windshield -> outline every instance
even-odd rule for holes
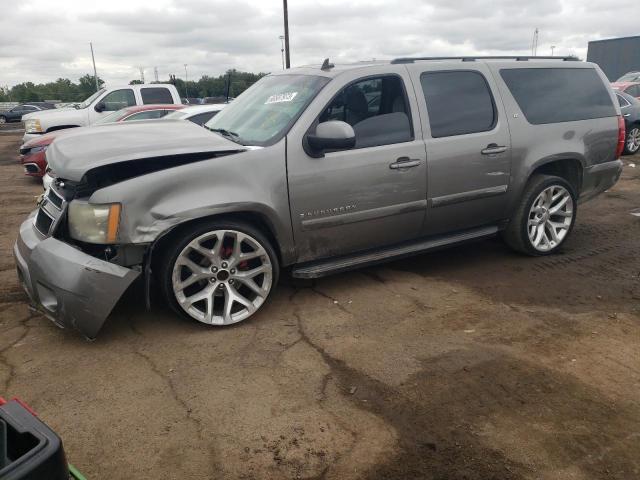
[[[121,117],[125,115],[127,109],[125,107],[124,109],[118,110],[110,113],[104,117],[93,123],[96,124],[101,124],[117,122]]]
[[[205,127],[218,132],[231,140],[244,145],[266,146],[277,142],[287,131],[315,96],[330,79],[325,77],[302,75],[278,75],[264,77],[222,110],[207,123]]]
[[[178,110],[171,112],[164,116],[163,119],[181,119],[187,116],[189,112],[183,112],[179,110]]]
[[[77,107],[81,109],[86,108],[100,95],[106,90],[104,88],[99,90],[79,104]]]
[[[617,82],[635,82],[640,81],[640,73],[638,72],[631,72],[624,75],[617,80]]]

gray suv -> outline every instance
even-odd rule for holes
[[[156,285],[167,303],[179,314],[209,325],[230,325],[255,315],[275,288],[281,267],[290,267],[293,277],[312,278],[501,233],[507,244],[526,255],[548,255],[558,250],[573,230],[578,204],[613,186],[621,172],[620,154],[624,144],[624,124],[614,95],[598,66],[565,58],[468,58],[401,58],[393,61],[297,68],[265,76],[201,128],[187,121],[140,122],[79,128],[56,140],[46,152],[56,179],[21,229],[14,251],[19,275],[33,303],[59,325],[78,328],[86,337],[94,338],[117,301],[137,278],[144,284],[148,305],[151,285]]]

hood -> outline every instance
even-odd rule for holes
[[[138,163],[148,164],[151,158],[155,166],[152,170],[162,169],[163,158],[169,159],[166,168],[194,161],[194,156],[203,159],[208,153],[210,158],[219,154],[243,151],[248,148],[231,141],[192,123],[179,120],[149,120],[108,124],[85,128],[71,129],[68,134],[59,137],[47,149],[47,160],[57,177],[79,182],[88,171],[104,166],[122,164],[122,168]]]
[[[20,149],[27,149],[32,148],[36,146],[42,146],[51,144],[55,138],[68,133],[72,130],[70,129],[64,129],[60,130],[57,130],[53,132],[37,136],[37,137],[24,143]]]
[[[77,116],[77,113],[83,111],[78,109],[72,108],[56,108],[54,109],[50,109],[40,110],[26,114],[22,115],[23,120],[32,118],[45,119],[51,116],[60,116],[61,113],[64,116]]]

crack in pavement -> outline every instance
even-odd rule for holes
[[[156,374],[167,386],[169,390],[171,398],[179,405],[184,412],[184,417],[195,429],[198,437],[202,444],[208,446],[208,450],[212,466],[212,474],[219,474],[223,471],[218,464],[216,457],[216,453],[212,445],[208,445],[207,440],[204,434],[204,428],[201,420],[193,415],[192,408],[188,405],[187,401],[181,398],[171,377],[162,371],[151,356],[143,352],[139,347],[137,343],[134,343],[133,353],[143,359],[149,366],[152,372]],[[130,326],[133,333],[137,336],[142,337],[139,329],[135,327],[131,315],[127,321]]]
[[[26,338],[31,331],[31,327],[26,322],[41,315],[37,312],[33,312],[25,318],[19,321],[19,323],[16,327],[25,329],[24,330],[21,335],[12,343],[0,349],[0,364],[6,367],[8,371],[8,375],[3,384],[2,392],[7,392],[16,375],[17,366],[10,362],[7,355],[8,351]]]

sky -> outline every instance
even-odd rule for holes
[[[156,66],[160,80],[167,80],[170,73],[184,79],[186,63],[189,80],[205,75],[216,76],[231,68],[255,72],[271,72],[282,68],[280,37],[283,33],[282,0],[109,0],[0,0],[0,86],[9,86],[26,81],[37,83],[53,81],[60,77],[75,80],[92,70],[89,42],[93,42],[99,76],[112,86],[140,78],[140,67],[144,68],[145,81],[153,80]],[[611,0],[541,0],[526,2],[510,0],[342,0],[288,0],[292,66],[321,63],[326,56],[336,63],[414,55],[431,56],[471,55],[530,55],[534,29],[539,28],[538,55],[549,55],[553,45],[556,55],[574,54],[586,59],[587,41],[638,34],[637,20],[634,15],[620,13],[635,11],[635,2],[619,0],[612,9]]]

